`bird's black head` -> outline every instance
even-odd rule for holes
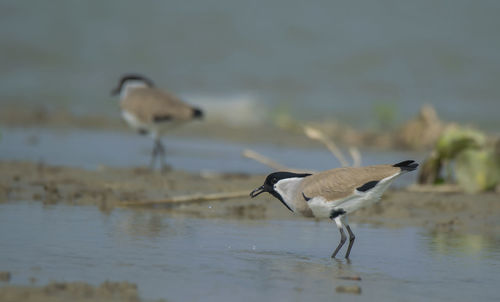
[[[142,75],[138,74],[126,74],[121,77],[117,87],[114,88],[111,93],[113,95],[117,95],[122,91],[123,87],[130,83],[139,83],[147,87],[153,87],[154,85],[153,81],[146,77]]]
[[[275,189],[278,182],[284,179],[293,178],[302,178],[311,175],[306,173],[301,174],[289,172],[276,172],[268,175],[263,185],[253,190],[250,194],[251,198],[253,198],[264,192],[268,192],[276,198],[291,211],[293,211],[280,194]]]
[[[277,197],[280,195],[275,190],[275,185],[281,180],[289,178],[300,178],[312,175],[307,173],[301,173],[303,174],[288,172],[276,172],[268,175],[263,185],[253,190],[249,195],[253,198],[257,196],[262,193],[267,192],[279,199],[282,197]]]

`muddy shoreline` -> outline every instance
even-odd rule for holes
[[[153,172],[144,168],[111,168],[103,167],[96,171],[60,166],[49,166],[41,163],[1,161],[0,166],[0,202],[37,201],[47,205],[55,204],[94,205],[103,211],[111,211],[115,208],[124,206],[124,202],[160,200],[171,197],[198,194],[224,193],[250,191],[262,182],[264,175],[231,174],[202,174],[179,171],[172,171],[165,173]],[[389,190],[384,196],[382,201],[371,207],[362,209],[350,216],[350,222],[374,224],[384,226],[414,226],[425,227],[441,231],[462,231],[500,234],[500,223],[497,218],[500,214],[500,195],[494,192],[471,195],[458,192],[421,192],[404,189],[402,190]],[[204,218],[253,219],[302,219],[293,215],[267,195],[266,197],[252,199],[248,197],[236,198],[220,201],[191,202],[172,205],[167,203],[145,207],[126,207],[132,210],[149,211],[167,211],[175,215],[189,215]]]
[[[104,301],[108,302],[119,301],[136,302],[143,301],[139,296],[137,285],[127,282],[114,282],[106,281],[96,287],[85,282],[52,282],[45,286],[40,287],[36,286],[8,286],[0,287],[0,301],[9,302],[15,302],[19,301],[30,302],[30,301],[45,302],[73,301],[77,302],[90,301]]]
[[[323,145],[309,138],[304,134],[303,127],[307,125],[320,130],[337,143],[348,146],[365,147],[380,149],[419,150],[429,149],[439,131],[433,128],[427,128],[429,124],[434,127],[442,128],[438,116],[430,122],[418,116],[390,129],[381,129],[377,128],[361,129],[335,119],[316,121],[295,120],[288,116],[285,122],[277,120],[268,119],[253,125],[242,125],[230,124],[215,117],[208,117],[201,122],[190,123],[174,130],[171,134],[186,137],[209,137],[234,142],[245,142],[268,143],[286,146],[318,148]],[[23,107],[11,102],[0,114],[0,120],[3,127],[39,127],[59,129],[74,129],[105,130],[131,132],[118,112],[114,116],[98,115],[77,115],[63,108],[53,109],[42,106]],[[431,137],[427,137],[427,132],[432,133]],[[414,141],[419,141],[419,145],[414,145]]]
[[[55,129],[73,129],[104,130],[130,133],[132,135],[136,135],[125,123],[121,118],[118,112],[114,116],[96,115],[76,115],[64,109],[50,110],[44,107],[35,107],[25,108],[12,104],[0,113],[1,127],[21,128],[39,127]],[[272,125],[268,122],[258,125],[250,126],[240,125],[229,125],[225,122],[211,119],[207,119],[201,122],[189,123],[174,130],[171,134],[184,137],[204,138],[210,137],[233,142],[249,142],[270,143],[289,146],[314,147],[320,146],[320,144],[309,139],[301,133],[282,129]],[[262,135],[265,131],[266,135]]]
[[[166,204],[151,206],[123,206],[125,201],[145,201],[198,193],[208,193],[248,191],[261,184],[265,175],[229,174],[202,174],[179,171],[172,171],[165,173],[153,172],[144,168],[111,168],[103,167],[97,170],[90,170],[61,166],[51,166],[40,163],[8,161],[0,161],[0,202],[39,202],[49,207],[60,204],[73,205],[95,206],[105,213],[109,213],[118,208],[137,212],[162,212],[169,216],[192,217],[204,219],[259,220],[283,220],[306,219],[294,216],[278,202],[269,196],[252,199],[246,197],[217,201],[191,202],[172,205]],[[349,217],[350,223],[400,228],[409,227],[422,227],[440,236],[451,237],[463,234],[478,234],[498,240],[500,236],[500,195],[496,192],[471,195],[455,192],[420,192],[409,189],[388,191],[380,202],[371,207],[361,209]],[[93,285],[83,282],[53,282],[46,284],[36,284],[36,279],[29,285],[9,285],[10,273],[7,271],[9,278],[0,283],[0,301],[7,301],[93,301],[143,301],[137,285],[129,282],[105,282],[99,285]]]

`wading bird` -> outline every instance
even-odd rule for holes
[[[406,172],[415,170],[419,165],[411,159],[392,165],[378,165],[362,167],[352,167],[338,168],[313,174],[284,172],[276,172],[268,175],[263,185],[249,193],[252,198],[264,192],[268,192],[283,203],[290,211],[307,217],[328,218],[335,222],[340,232],[341,237],[338,245],[331,257],[335,258],[340,249],[346,241],[345,228],[349,235],[349,243],[345,258],[349,258],[355,237],[347,221],[347,215],[362,207],[372,204],[379,200],[384,192],[396,177]]]
[[[154,147],[152,152],[151,167],[153,170],[156,157],[160,157],[161,169],[165,170],[165,149],[160,139],[166,131],[186,122],[196,119],[200,119],[204,116],[202,110],[189,105],[170,93],[158,89],[151,80],[144,76],[136,74],[128,74],[121,77],[117,87],[112,90],[112,95],[119,95],[122,115],[128,125],[139,133],[145,135],[150,135],[154,141]]]

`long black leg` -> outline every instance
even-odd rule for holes
[[[165,162],[165,149],[160,139],[158,139],[157,142],[160,158],[161,167],[161,171],[163,172],[167,170],[167,166]]]
[[[152,170],[154,170],[155,162],[156,158],[159,157],[160,162],[161,166],[161,170],[165,168],[165,149],[159,138],[154,140],[154,144],[150,166]]]
[[[343,229],[339,229],[341,236],[340,242],[339,243],[337,247],[333,253],[331,257],[331,258],[335,258],[337,254],[341,248],[344,244],[346,240],[346,236],[344,231]]]
[[[152,155],[150,165],[151,170],[154,170],[156,156],[157,156],[159,151],[158,148],[158,142],[159,141],[155,140],[153,149],[152,151]]]
[[[335,258],[335,257],[341,248],[344,244],[346,240],[346,236],[344,231],[343,228],[343,224],[341,220],[341,217],[337,217],[333,219],[336,223],[338,228],[341,235],[340,241],[337,247],[333,253],[331,257],[331,258]]]
[[[355,239],[355,235],[354,234],[351,230],[350,226],[347,224],[346,223],[346,228],[349,234],[349,243],[348,248],[346,253],[345,258],[348,259]]]

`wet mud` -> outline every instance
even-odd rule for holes
[[[219,228],[226,223],[230,226],[253,225],[259,229],[265,227],[266,233],[282,227],[282,232],[297,225],[309,225],[305,218],[296,217],[273,198],[264,194],[252,200],[249,196],[224,200],[196,201],[171,204],[165,203],[143,206],[125,206],[126,202],[159,200],[186,195],[250,191],[261,184],[265,176],[229,173],[190,173],[182,171],[154,172],[144,168],[115,168],[101,167],[96,171],[64,166],[55,166],[24,161],[0,161],[0,202],[22,204],[28,201],[42,204],[48,208],[59,208],[54,205],[78,205],[95,206],[108,217],[116,213],[128,213],[141,219],[151,217],[152,233],[157,234],[161,217],[169,217],[171,224],[180,221],[184,226],[184,218],[196,217],[195,223],[216,224],[215,230],[209,231],[213,236],[222,232]],[[452,238],[463,238],[459,234],[468,234],[465,241],[477,234],[494,242],[500,237],[500,197],[497,192],[469,195],[454,191],[436,192],[424,192],[405,189],[387,191],[380,203],[360,210],[349,216],[350,223],[372,226],[406,229],[413,227],[426,229],[435,242],[438,250],[448,251],[447,239]],[[0,275],[0,301],[143,301],[143,295],[150,295],[151,287],[140,294],[137,284],[146,285],[133,277],[124,278],[129,282],[104,282],[97,286],[87,283],[93,281],[85,279],[81,282],[61,282],[64,278],[47,284],[23,273],[22,269],[12,270],[5,268]],[[371,280],[379,280],[367,274],[363,274],[363,291],[359,272],[350,269],[341,270],[336,271],[338,281],[333,288],[335,294],[351,296],[364,295],[366,291],[373,291]],[[290,261],[290,254],[285,253],[276,258],[270,251],[259,252],[235,247],[235,251],[223,256],[245,259],[250,257],[265,258],[269,261]],[[299,260],[315,267],[321,273],[329,268],[328,260],[309,260],[300,255]],[[387,281],[388,287],[403,286],[408,281]],[[168,249],[163,246],[159,263],[171,258],[164,254]],[[172,243],[180,244],[176,236],[169,236],[172,241],[164,244],[172,249]],[[248,235],[247,242],[256,241],[257,231]],[[365,226],[364,237],[370,239],[369,231],[373,228]],[[231,240],[224,230],[223,243]],[[32,283],[20,285],[18,280],[23,279]],[[297,247],[287,239],[281,243]],[[230,246],[216,253],[232,251]],[[311,252],[311,247],[297,253]],[[305,290],[301,287],[295,287],[299,293]],[[171,297],[162,291],[160,297]],[[285,250],[286,246],[279,246],[279,251]],[[232,236],[241,236],[240,230]],[[358,256],[361,262],[367,257]],[[4,232],[16,232],[5,228]],[[358,253],[366,250],[358,247]],[[180,227],[181,232],[187,231],[184,227]],[[170,231],[177,229],[171,225]],[[185,294],[177,292],[177,296]]]
[[[25,301],[26,302],[56,302],[69,301],[82,302],[86,301],[105,302],[121,301],[128,302],[138,302],[142,301],[139,296],[137,285],[127,282],[112,282],[108,281],[96,286],[83,282],[53,282],[43,287],[31,286],[8,286],[0,287],[0,301],[9,302]]]
[[[151,201],[187,195],[239,192],[250,191],[262,183],[265,175],[254,175],[227,173],[190,173],[181,171],[153,172],[144,168],[110,168],[102,167],[97,171],[27,162],[0,162],[0,201],[38,201],[48,205],[55,204],[94,205],[103,211],[110,211],[118,207],[123,208],[129,201],[140,202]],[[401,190],[389,190],[383,197],[381,202],[353,213],[349,218],[351,222],[371,224],[390,227],[413,226],[425,227],[438,231],[459,231],[500,233],[500,223],[497,218],[500,214],[500,195],[494,192],[478,194],[466,194],[458,192],[417,192],[403,189]],[[264,195],[254,199],[244,196],[221,201],[186,202],[173,204],[166,203],[145,207],[127,207],[136,210],[167,211],[177,215],[185,215],[204,218],[257,219],[294,219],[293,215],[271,197]]]

